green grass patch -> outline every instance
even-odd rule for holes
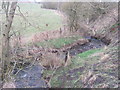
[[[53,39],[50,40],[37,43],[35,43],[39,46],[50,48],[61,48],[62,46],[70,44],[76,41],[81,38],[83,38],[81,36],[78,36],[74,37],[65,37],[61,38]]]
[[[82,59],[87,58],[91,55],[95,53],[101,52],[103,50],[101,49],[92,49],[87,51],[86,51],[77,55],[79,57],[84,58]]]
[[[91,62],[89,63],[95,62],[96,58],[97,58],[99,57],[94,57],[90,58],[90,56],[96,53],[102,52],[104,50],[102,49],[93,49],[86,51],[77,55],[73,58],[72,59],[73,65],[72,63],[72,68],[82,66],[84,66],[85,62]]]

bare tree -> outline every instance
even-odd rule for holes
[[[83,23],[89,25],[95,21],[95,20],[101,16],[101,17],[103,16],[111,10],[111,9],[116,7],[117,5],[116,3],[104,2],[65,2],[67,3],[62,3],[61,6],[62,11],[66,14],[68,22],[67,21],[70,32],[71,31],[76,31],[80,29],[81,25],[81,23]]]
[[[2,65],[3,63],[2,68],[2,80],[3,82],[6,77],[7,79],[7,75],[4,74],[8,71],[8,70],[10,67],[9,63],[10,65],[10,56],[9,52],[10,48],[9,43],[10,37],[10,33],[11,25],[12,25],[15,12],[17,4],[17,0],[14,2],[9,2],[11,1],[5,2],[3,0],[2,5],[2,9],[4,10],[5,14],[5,20],[3,24],[2,22],[2,59],[1,57],[2,61]]]

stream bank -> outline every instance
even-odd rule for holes
[[[16,76],[16,81],[15,81],[17,88],[26,88],[24,87],[33,88],[39,88],[44,87],[44,88],[48,87],[48,86],[45,80],[43,79],[42,78],[42,73],[44,69],[43,68],[43,67],[37,64],[34,65],[28,68],[25,68],[19,72]],[[71,56],[75,56],[80,53],[87,51],[91,49],[102,48],[108,45],[109,44],[107,44],[100,39],[98,39],[94,37],[86,37],[84,38],[88,40],[88,42],[82,43],[80,46],[79,44],[63,50],[63,52],[65,52],[69,51]]]

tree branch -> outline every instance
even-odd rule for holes
[[[20,7],[17,5],[19,13],[22,14],[19,16],[22,16],[25,21],[31,26],[38,29],[39,30],[41,28],[36,27],[30,23],[27,19],[23,14],[21,11]]]

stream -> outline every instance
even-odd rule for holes
[[[26,68],[22,70],[16,75],[16,79],[15,83],[17,88],[47,88],[48,87],[46,83],[42,78],[42,74],[43,68],[39,65],[34,65],[34,66],[27,68]]]
[[[29,68],[25,68],[19,72],[16,76],[16,80],[15,83],[17,88],[44,88],[48,87],[48,86],[44,80],[42,78],[42,73],[43,69],[39,64],[38,66],[37,64]],[[74,46],[70,49],[67,51],[70,51],[70,55],[73,56],[74,56],[85,51],[92,49],[100,48],[106,46],[106,44],[100,40],[90,37],[84,37],[89,40],[89,42],[82,45],[78,45]]]
[[[78,45],[74,46],[70,49],[67,51],[69,51],[71,56],[74,56],[80,53],[87,51],[91,49],[101,48],[105,46],[106,46],[106,44],[100,40],[97,39],[93,37],[86,37],[84,38],[89,40],[90,41],[82,45]]]

